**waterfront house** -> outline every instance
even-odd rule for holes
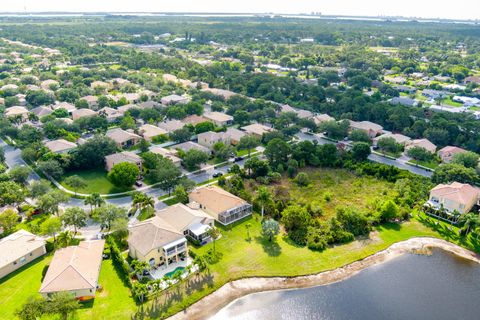
[[[129,255],[131,258],[146,262],[152,267],[167,266],[181,261],[187,259],[188,252],[187,241],[184,234],[167,223],[156,214],[155,216],[146,220],[136,223],[128,228],[129,235],[127,240],[129,248]]]
[[[207,186],[209,187],[197,188],[189,194],[189,201],[192,203],[197,203],[201,209],[210,215],[216,220],[223,225],[227,225],[232,223],[252,214],[252,207],[249,203],[217,186]]]
[[[461,214],[463,214],[471,211],[474,206],[477,205],[480,197],[480,189],[479,189],[468,184],[454,182],[450,184],[439,184],[430,191],[430,195],[427,204],[437,209],[442,208],[451,213],[455,211]]]

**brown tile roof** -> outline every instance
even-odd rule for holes
[[[216,186],[207,186],[209,187],[198,188],[191,192],[189,196],[190,200],[198,203],[207,208],[207,210],[213,212],[218,215],[220,213],[225,211],[248,203],[246,201],[228,192],[223,189]]]
[[[129,235],[128,240],[129,246],[131,246],[145,256],[151,251],[162,247],[177,240],[184,238],[183,234],[177,231],[174,227],[170,225],[164,220],[157,216],[151,218],[135,224],[129,228]]]
[[[81,241],[78,246],[70,246],[56,251],[40,288],[40,293],[46,293],[64,291],[68,291],[84,289],[96,289],[102,260],[102,256],[105,240],[96,240],[94,241]]]

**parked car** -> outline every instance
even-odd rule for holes
[[[135,184],[135,186],[140,187],[143,185],[141,181],[136,181]]]
[[[217,172],[213,174],[213,178],[217,178],[223,176],[223,173],[221,172]]]
[[[244,157],[239,156],[234,158],[236,159],[233,161],[238,162],[244,160]]]

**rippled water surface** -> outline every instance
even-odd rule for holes
[[[380,319],[402,319],[443,320],[480,319],[480,265],[458,258],[439,250],[435,250],[433,255],[429,256],[407,254],[382,264],[371,267],[348,279],[334,284],[312,288],[269,292],[252,294],[236,300],[218,313],[211,319],[262,320],[278,320],[323,319],[327,320]]]

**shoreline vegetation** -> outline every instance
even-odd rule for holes
[[[393,244],[387,248],[364,258],[353,262],[341,267],[311,275],[291,277],[251,277],[232,281],[225,284],[217,290],[206,296],[184,310],[168,318],[168,320],[181,320],[185,319],[194,320],[206,319],[211,317],[235,300],[250,294],[269,291],[308,288],[326,285],[346,280],[364,270],[375,265],[383,263],[401,255],[409,253],[414,254],[430,254],[432,249],[440,249],[461,258],[480,264],[480,259],[478,255],[469,250],[442,239],[427,237],[417,237],[398,242]]]

